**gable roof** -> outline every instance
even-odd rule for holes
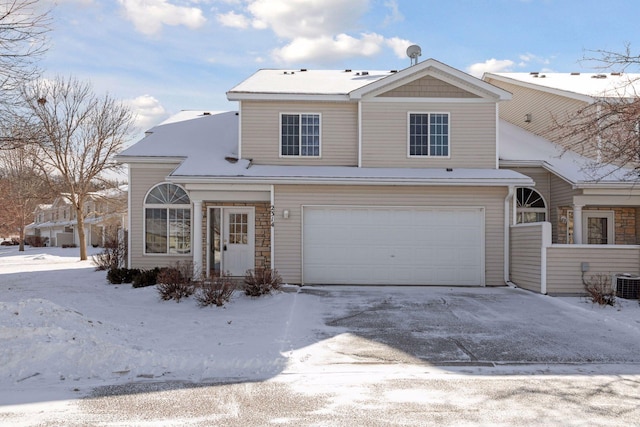
[[[510,99],[511,95],[506,91],[433,59],[429,59],[402,70],[379,71],[361,70],[287,70],[261,69],[226,93],[229,101],[254,100],[311,100],[342,101],[357,100],[367,95],[390,89],[428,75],[433,76],[483,97],[488,97],[498,100]]]
[[[595,98],[636,98],[640,92],[640,74],[628,73],[545,73],[485,73],[482,80],[488,80],[492,79],[554,94],[592,103]]]

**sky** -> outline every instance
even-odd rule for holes
[[[593,65],[580,60],[598,50],[624,51],[627,45],[637,52],[640,46],[637,18],[640,14],[640,2],[625,0],[439,0],[55,0],[44,0],[52,4],[52,20],[49,49],[40,64],[46,75],[71,75],[91,82],[96,93],[105,92],[128,103],[137,114],[139,130],[146,130],[182,110],[236,110],[238,105],[227,101],[225,93],[259,69],[344,69],[381,70],[402,69],[412,65],[405,48],[415,43],[423,49],[420,61],[432,58],[479,77],[486,71],[594,72]]]

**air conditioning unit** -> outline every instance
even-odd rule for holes
[[[621,298],[628,299],[639,299],[640,289],[640,276],[636,276],[626,273],[621,273],[613,275],[612,286],[616,296]]]

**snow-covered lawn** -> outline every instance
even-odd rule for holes
[[[91,261],[78,261],[78,249],[30,248],[21,253],[14,247],[0,247],[0,406],[31,403],[51,406],[51,401],[62,402],[86,396],[94,387],[149,381],[190,381],[194,382],[251,381],[277,377],[284,372],[311,373],[313,369],[324,370],[323,363],[333,361],[333,372],[343,384],[350,375],[366,369],[359,378],[374,383],[399,375],[403,378],[431,375],[439,369],[410,361],[379,368],[369,364],[354,368],[352,356],[331,349],[352,346],[355,341],[349,334],[337,335],[337,329],[325,325],[324,318],[328,311],[338,312],[344,308],[327,307],[322,297],[309,293],[283,292],[255,299],[237,293],[226,307],[199,307],[193,297],[177,303],[161,301],[154,287],[134,289],[131,285],[108,285],[105,271],[96,271]],[[630,329],[640,332],[640,308],[637,301],[619,300],[618,307],[598,307],[581,298],[552,298],[543,296],[545,304],[557,304],[557,311],[569,310],[610,325],[611,330]],[[302,383],[307,394],[339,390],[327,371],[323,376],[307,376]],[[448,292],[432,288],[414,288],[417,295]],[[466,373],[483,373],[482,367],[462,367]],[[520,374],[536,373],[538,368],[518,367]],[[376,288],[375,292],[393,296],[394,289]],[[353,396],[350,389],[343,387],[347,401]],[[367,296],[354,292],[352,298],[365,300]],[[500,374],[502,368],[491,368],[493,374]],[[381,374],[378,378],[369,374],[376,369]],[[564,374],[575,368],[564,366]],[[623,373],[617,366],[613,375]],[[318,383],[312,391],[306,386]],[[483,291],[468,289],[469,293]]]
[[[231,302],[224,307],[199,307],[193,297],[177,302],[160,300],[155,286],[135,289],[130,285],[112,285],[107,282],[105,271],[96,271],[91,261],[79,261],[78,249],[42,248],[28,248],[20,254],[15,247],[1,247],[0,259],[0,405],[26,399],[34,401],[41,392],[47,397],[77,396],[90,387],[151,379],[175,380],[260,379],[275,375],[285,367],[287,353],[296,330],[303,331],[313,328],[303,324],[289,325],[289,317],[293,304],[314,297],[284,292],[252,300],[237,291]],[[306,310],[309,325],[321,324],[312,303]],[[304,342],[305,336],[297,336],[295,342]]]

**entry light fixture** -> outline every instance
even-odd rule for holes
[[[289,210],[284,210],[283,213],[283,217],[284,219],[288,219],[289,217]]]
[[[525,120],[524,118],[525,123],[531,123],[532,119],[532,115],[531,113],[527,113],[526,115],[525,113]]]

